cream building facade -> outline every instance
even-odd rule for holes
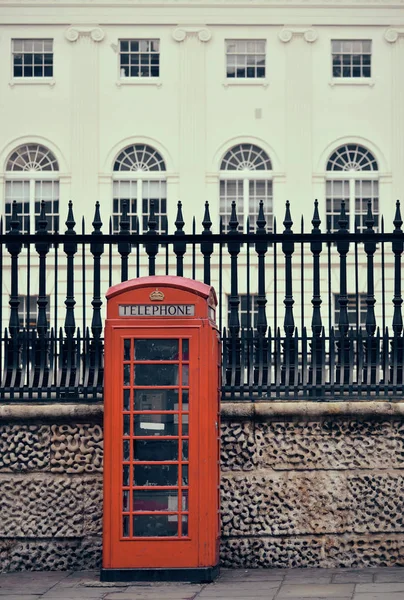
[[[142,227],[152,199],[157,203],[160,227],[173,231],[178,199],[183,203],[184,218],[189,227],[194,215],[198,224],[202,221],[204,201],[209,200],[214,232],[218,229],[219,215],[228,218],[230,203],[235,198],[241,220],[249,215],[253,223],[259,199],[265,200],[267,223],[270,228],[274,214],[282,222],[286,200],[290,200],[296,231],[302,214],[309,231],[315,197],[318,201],[324,230],[327,213],[332,218],[345,198],[354,228],[354,213],[360,218],[371,198],[375,214],[382,214],[390,231],[397,197],[404,200],[404,0],[292,0],[194,0],[190,1],[84,0],[0,0],[0,204],[7,221],[11,199],[19,201],[23,216],[31,215],[31,225],[40,200],[45,198],[53,225],[63,232],[68,200],[72,199],[77,223],[84,216],[89,231],[96,199],[100,201],[103,224],[114,214],[113,227],[117,228],[123,199],[130,199],[131,214],[138,216]]]

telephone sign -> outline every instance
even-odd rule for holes
[[[165,276],[140,278],[114,286],[107,293],[107,318],[105,331],[104,486],[104,524],[102,581],[156,580],[212,581],[218,573],[219,521],[219,425],[220,341],[214,319],[217,304],[215,292],[212,287],[185,278]]]

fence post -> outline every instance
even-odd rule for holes
[[[230,335],[228,339],[228,352],[230,356],[229,365],[229,371],[227,374],[227,381],[232,386],[240,385],[240,341],[239,336],[240,326],[238,308],[240,302],[238,292],[238,256],[241,245],[239,241],[232,241],[227,244],[229,253],[231,257],[231,292],[229,300],[230,312],[228,327]],[[239,222],[237,218],[235,201],[233,201],[229,224],[228,235],[237,236],[241,235],[238,229]]]
[[[186,243],[180,241],[176,241],[173,245],[173,249],[176,256],[176,272],[177,276],[183,276],[183,257],[186,251]],[[177,207],[177,214],[175,224],[176,227],[175,236],[177,236],[179,240],[185,235],[183,228],[185,224],[183,217],[182,210],[182,204],[179,200]]]

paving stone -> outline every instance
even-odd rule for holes
[[[353,600],[404,600],[404,595],[402,592],[390,593],[383,593],[381,596],[379,592],[373,592],[375,593],[356,594],[353,596]]]
[[[283,584],[277,596],[277,599],[290,598],[295,598],[299,599],[306,598],[330,598],[334,599],[345,598],[351,598],[354,590],[354,584],[331,584],[327,585],[315,584],[302,584],[298,585],[288,584]]]
[[[333,583],[373,583],[374,574],[370,573],[363,573],[359,572],[343,573],[338,573],[333,575],[332,580]]]
[[[404,568],[400,571],[390,571],[388,568],[384,571],[378,571],[374,576],[374,580],[376,583],[389,582],[404,582]]]
[[[61,587],[57,588],[56,586],[41,597],[45,600],[55,599],[62,600],[83,600],[89,598],[93,598],[97,599],[101,598],[106,595],[107,591],[123,591],[119,588],[113,588],[112,590],[108,590],[101,588],[86,588],[82,587],[64,588]]]
[[[387,592],[403,592],[403,598],[404,596],[404,582],[399,583],[397,582],[390,583],[385,583],[361,584],[357,585],[355,589],[356,594],[363,593],[373,593],[377,592],[381,594]]]
[[[6,596],[0,594],[0,598],[2,598],[6,600],[39,600],[44,596],[38,595],[26,594],[22,595],[18,594],[19,595],[10,594]]]
[[[327,584],[331,583],[332,578],[332,574],[320,576],[322,575],[306,575],[294,576],[286,575],[284,582],[285,583],[297,585],[298,584]],[[348,581],[344,581],[340,583],[351,583]],[[368,581],[372,581],[371,577]]]

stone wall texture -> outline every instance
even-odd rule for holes
[[[397,419],[382,419],[336,418],[328,417],[314,421],[278,420],[225,422],[222,426],[222,535],[221,558],[223,566],[262,567],[359,567],[361,566],[404,565],[404,421]]]
[[[222,422],[222,530],[221,563],[227,567],[319,567],[404,565],[404,420],[397,418],[328,417],[312,420],[274,417],[251,419],[236,418]],[[86,569],[99,568],[101,560],[102,534],[102,473],[103,443],[102,426],[97,423],[69,423],[30,424],[15,422],[0,424],[0,483],[1,489],[0,550],[0,571]]]

